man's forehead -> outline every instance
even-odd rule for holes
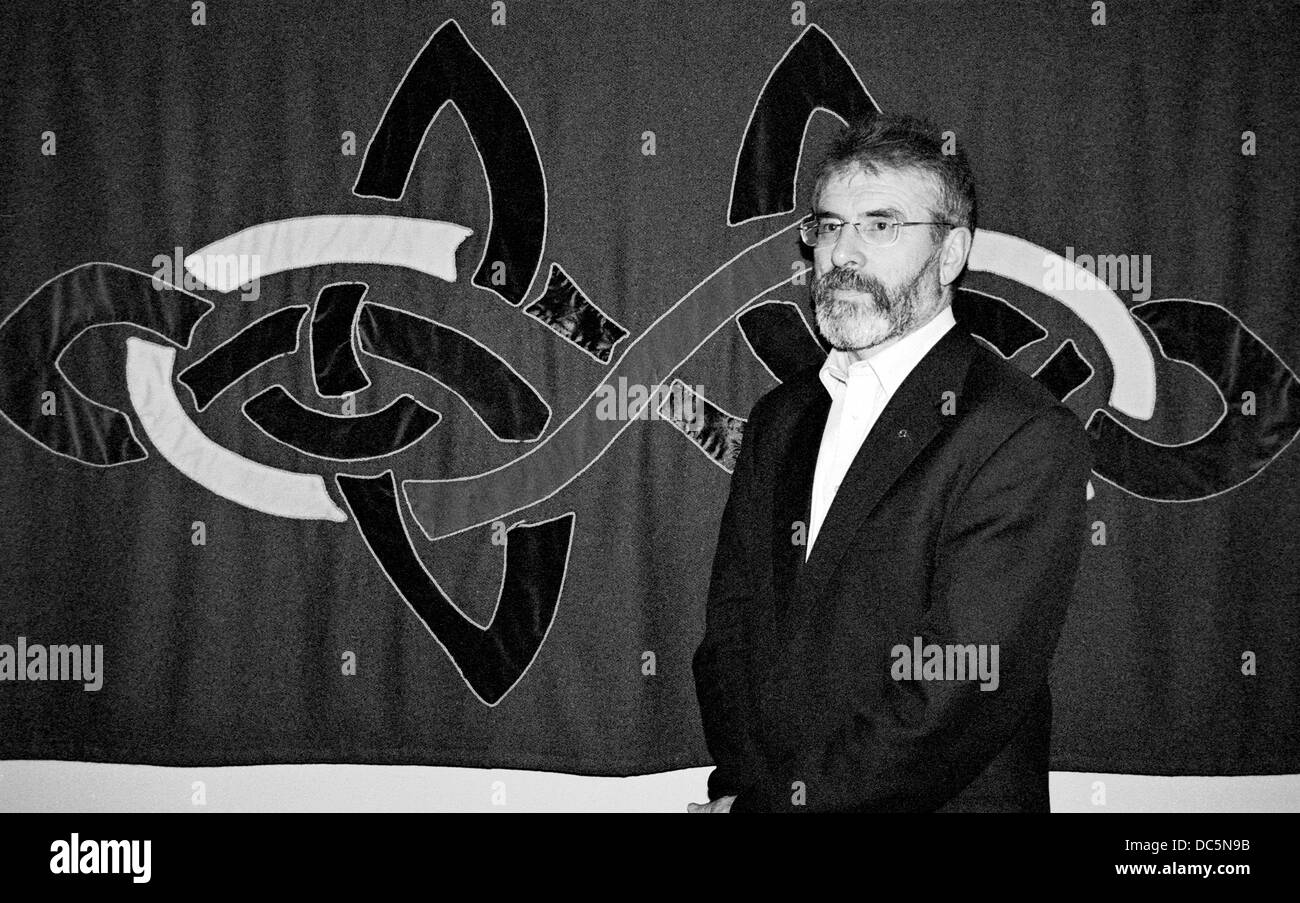
[[[938,185],[931,175],[919,169],[878,166],[868,170],[856,162],[831,170],[822,181],[817,197],[819,206],[824,206],[827,201],[839,204],[850,203],[854,208],[853,213],[863,212],[862,207],[884,203],[894,207],[915,207],[930,210],[938,199]]]

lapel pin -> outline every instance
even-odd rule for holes
[[[903,439],[909,439],[909,433],[907,429],[900,429],[897,434],[898,438]]]

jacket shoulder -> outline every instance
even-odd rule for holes
[[[802,368],[787,379],[765,392],[753,405],[747,419],[751,421],[779,421],[800,416],[810,402],[819,399],[826,391],[820,380],[821,361]]]
[[[992,437],[1007,437],[1029,421],[1045,415],[1058,421],[1062,430],[1070,433],[1072,441],[1086,443],[1086,434],[1078,417],[1044,385],[972,337],[973,350],[960,404],[980,423],[981,431]]]

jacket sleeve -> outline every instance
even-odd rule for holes
[[[752,693],[747,674],[747,636],[744,626],[755,593],[754,576],[757,567],[754,531],[763,529],[768,520],[759,511],[754,463],[759,441],[760,401],[749,414],[722,519],[708,589],[705,635],[693,658],[693,671],[706,742],[716,767],[708,779],[709,799],[735,794],[759,782],[762,768],[754,731]]]
[[[937,551],[929,605],[920,630],[924,644],[988,644],[998,646],[997,687],[981,691],[981,680],[894,680],[885,674],[879,700],[861,703],[836,729],[780,767],[782,773],[741,792],[730,811],[930,811],[943,805],[986,769],[1010,741],[1044,688],[1079,566],[1085,535],[1085,491],[1092,461],[1087,438],[1077,418],[1061,405],[1031,417],[995,450],[976,471],[946,519]]]

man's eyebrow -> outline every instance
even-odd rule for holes
[[[865,217],[887,217],[901,220],[905,218],[902,210],[891,207],[884,207],[862,212],[858,216]],[[845,218],[839,214],[819,208],[813,208],[811,215],[815,218],[830,218],[842,220]]]

